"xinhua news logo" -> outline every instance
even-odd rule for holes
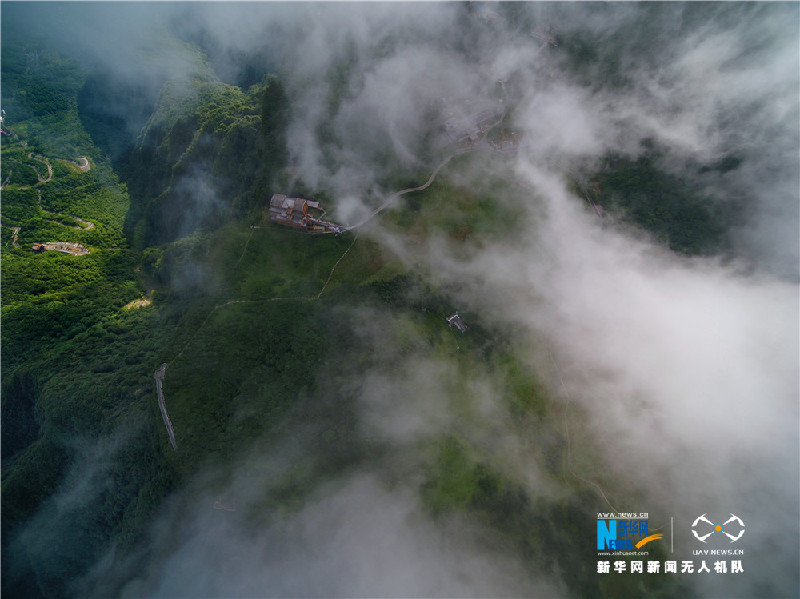
[[[639,514],[638,517],[621,518],[617,517],[611,517],[597,518],[597,551],[631,551],[640,549],[652,541],[663,538],[662,534],[658,533],[649,535],[647,514]],[[601,514],[605,516],[611,515]]]

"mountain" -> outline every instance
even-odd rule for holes
[[[788,477],[794,458],[779,459],[738,421],[755,422],[760,432],[792,409],[790,312],[797,292],[781,261],[747,235],[755,221],[781,237],[788,230],[761,209],[795,177],[781,157],[753,150],[777,114],[793,116],[790,92],[745,120],[731,117],[759,93],[735,78],[737,103],[681,112],[703,84],[693,52],[722,61],[754,44],[767,64],[790,64],[783,51],[797,40],[776,23],[797,7],[549,7],[518,3],[379,7],[241,5],[115,7],[9,5],[2,30],[2,509],[3,593],[18,597],[315,595],[666,597],[791,588],[796,576],[769,577],[768,556],[748,558],[745,577],[706,584],[688,576],[601,572],[605,559],[597,550],[600,513],[649,513],[650,531],[665,535],[672,518],[686,528],[668,542],[652,539],[644,559],[661,564],[691,550],[690,520],[729,501],[749,528],[764,492],[780,514],[791,512],[793,494],[762,479]],[[273,193],[320,203],[317,214],[340,228],[319,235],[279,225],[268,218]],[[741,495],[722,496],[733,474],[728,459],[707,456],[715,441],[752,470]],[[782,33],[765,43],[753,32],[731,37],[739,21]],[[776,176],[768,189],[747,182],[765,163]],[[718,416],[732,434],[704,433],[698,422]],[[752,347],[775,348],[775,363],[765,363]],[[770,390],[764,408],[749,399],[753,389]],[[643,24],[642,33],[623,38],[631,23]],[[780,432],[781,453],[796,440]],[[767,543],[754,532],[753,552]],[[773,138],[791,150],[794,137]],[[692,134],[700,122],[710,138]],[[680,31],[680,44],[663,31]]]

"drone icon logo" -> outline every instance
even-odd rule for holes
[[[743,535],[745,531],[745,526],[743,520],[731,512],[731,517],[726,521],[722,523],[715,523],[706,518],[706,513],[700,516],[692,523],[692,532],[696,539],[704,543],[711,535],[718,534],[723,534],[730,538],[731,543],[738,541]],[[740,528],[737,535],[728,533],[725,529],[726,525],[737,522]],[[711,526],[711,531],[701,536],[696,529],[701,522]]]

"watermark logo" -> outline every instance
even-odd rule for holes
[[[707,518],[705,512],[693,522],[691,530],[696,539],[705,544],[710,536],[715,535],[726,535],[730,540],[730,544],[738,541],[743,535],[745,531],[745,525],[741,518],[732,513],[730,515],[731,517],[724,522],[713,522]]]
[[[631,551],[642,548],[649,542],[663,538],[662,533],[649,534],[647,514],[598,514],[597,527],[597,551]]]

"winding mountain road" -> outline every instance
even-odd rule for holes
[[[74,161],[63,159],[56,159],[66,164],[77,166],[80,171],[85,172],[90,171],[91,167],[87,157],[83,156]]]
[[[46,221],[70,228],[80,230],[89,230],[94,228],[95,226],[93,222],[85,220],[72,214],[68,214],[69,217],[80,223],[80,226],[68,225],[57,220],[45,219]],[[42,196],[41,189],[37,189],[37,201],[39,209],[43,212],[56,217],[62,216],[60,213],[52,212],[43,208],[42,203]]]
[[[40,185],[50,182],[53,177],[53,170],[50,160],[45,156],[29,151],[28,158],[44,164],[47,169],[47,177],[42,176],[37,168],[32,167],[36,173],[38,182],[36,186],[38,208],[43,212],[57,218],[63,215],[44,209],[42,205],[42,195]],[[50,250],[56,250],[75,255],[81,255],[88,253],[82,245],[68,242],[48,242],[41,245]],[[70,214],[68,216],[77,221],[78,225],[70,225],[58,220],[44,219],[49,222],[77,230],[89,230],[95,227],[95,223]],[[54,159],[77,167],[80,171],[86,172],[92,169],[87,157],[83,156],[74,161],[56,158]],[[12,247],[19,247],[18,238],[21,226],[12,227],[13,233]],[[11,178],[12,170],[0,187],[7,186]],[[30,189],[30,185],[20,185],[19,189]],[[23,147],[27,147],[26,142],[20,142]],[[18,140],[18,136],[13,134],[14,138]]]
[[[44,163],[47,169],[47,178],[42,177],[42,175],[37,172],[37,176],[39,183],[45,183],[49,182],[52,178],[53,172],[52,166],[47,158],[38,154],[31,153],[27,156],[34,160]]]
[[[155,371],[154,375],[158,397],[159,406],[172,448],[177,451],[177,446],[173,427],[166,409],[163,393],[163,381],[168,363],[163,363],[159,369]]]

